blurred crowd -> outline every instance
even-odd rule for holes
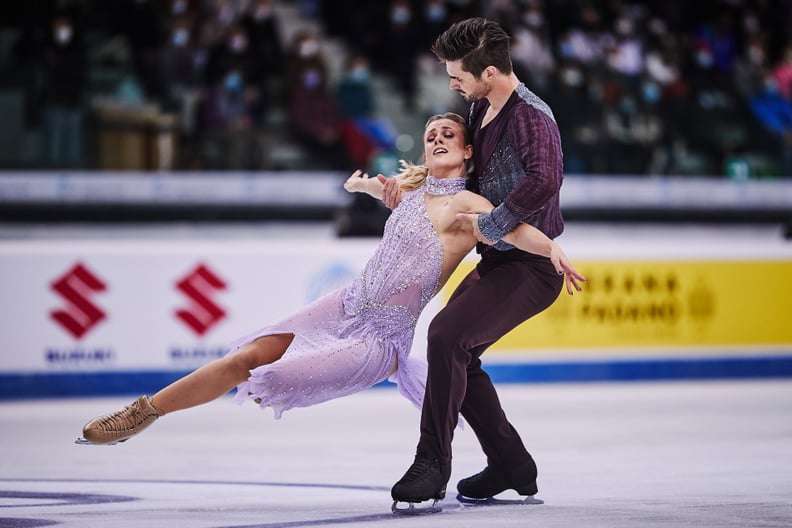
[[[792,175],[792,2],[785,0],[393,0],[378,2],[343,0],[34,0],[14,8],[0,25],[12,36],[0,74],[0,91],[18,88],[23,97],[24,127],[42,131],[42,157],[31,164],[38,167],[94,168],[102,127],[168,129],[177,147],[165,168],[184,169],[278,170],[277,152],[286,137],[300,146],[314,168],[346,169],[368,165],[381,152],[398,152],[397,118],[382,111],[373,77],[383,78],[401,101],[397,111],[421,123],[427,114],[447,110],[466,112],[464,100],[447,90],[448,77],[429,51],[434,38],[454,21],[476,15],[498,20],[512,36],[512,58],[519,79],[551,105],[561,129],[567,173],[721,175],[738,179]],[[174,119],[136,123],[135,111],[143,106]],[[129,109],[131,113],[101,113],[101,109]],[[298,19],[283,20],[286,9]]]

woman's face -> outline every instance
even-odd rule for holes
[[[450,119],[443,118],[431,122],[427,125],[424,135],[424,154],[425,162],[434,176],[439,177],[448,175],[465,176],[465,161],[472,156],[472,145],[465,145],[465,138],[462,125]]]

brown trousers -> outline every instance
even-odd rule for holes
[[[421,434],[417,450],[448,463],[452,457],[451,443],[460,412],[475,433],[491,466],[504,467],[525,463],[530,457],[518,433],[508,421],[491,380],[481,366],[480,357],[489,346],[521,323],[549,307],[559,295],[563,285],[563,277],[559,276],[548,259],[515,250],[504,252],[489,250],[453,293],[448,303],[435,317],[429,326],[427,355],[429,370],[421,420]]]

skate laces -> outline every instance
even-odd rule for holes
[[[425,457],[416,457],[416,459],[407,471],[402,479],[403,482],[411,482],[423,479],[432,469],[435,464],[437,464],[437,461],[433,459]]]
[[[125,433],[134,431],[150,417],[141,410],[138,400],[124,407],[122,410],[114,412],[99,419],[96,425],[106,433],[116,432],[119,433]]]

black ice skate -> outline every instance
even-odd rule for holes
[[[444,499],[446,492],[446,486],[451,474],[451,463],[443,463],[436,459],[417,452],[414,462],[401,479],[392,487],[391,494],[393,499],[392,512],[396,514],[417,514],[436,513],[442,511],[441,507],[437,505],[438,501]],[[432,506],[416,508],[414,504],[426,501],[433,499]],[[406,502],[409,506],[402,508],[398,507],[399,502]]]
[[[503,469],[489,466],[479,473],[470,477],[461,480],[457,485],[458,494],[457,499],[460,503],[473,505],[506,504],[542,504],[542,501],[533,497],[538,491],[536,483],[537,469],[532,459],[530,462],[516,467]],[[517,499],[506,499],[494,497],[507,490],[514,490],[525,498]]]

